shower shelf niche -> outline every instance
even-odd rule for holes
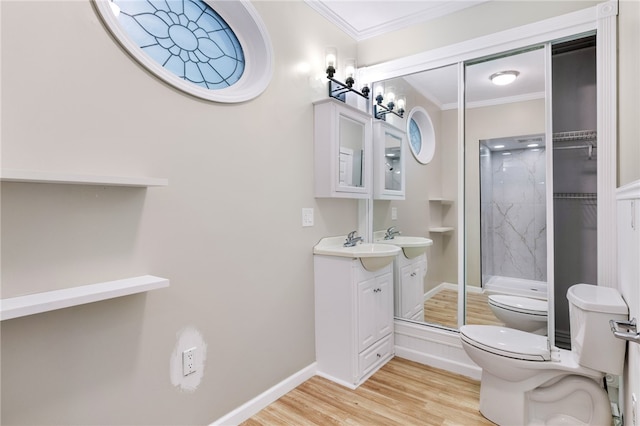
[[[431,210],[431,216],[434,221],[434,226],[429,227],[429,232],[439,234],[447,234],[455,230],[455,228],[450,226],[445,226],[437,224],[443,221],[444,211],[448,211],[449,207],[454,204],[454,200],[450,198],[438,197],[430,197],[428,202],[433,203],[433,207]]]
[[[6,320],[65,308],[145,292],[169,286],[169,279],[148,275],[136,277],[88,285],[44,292],[4,299],[0,299],[0,320]]]
[[[141,177],[119,176],[110,176],[90,175],[56,172],[47,172],[13,169],[2,169],[0,172],[0,181],[5,182],[34,183],[65,184],[97,185],[108,186],[147,187],[168,186],[168,180],[164,178]]]

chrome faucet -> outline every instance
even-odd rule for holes
[[[387,228],[384,238],[384,240],[388,240],[393,239],[396,235],[400,235],[401,233],[400,231],[396,231],[394,226]]]
[[[348,234],[345,244],[344,242],[344,247],[352,247],[356,245],[357,243],[362,241],[362,237],[358,236],[359,237],[356,237],[357,231],[353,231]]]

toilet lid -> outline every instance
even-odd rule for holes
[[[503,309],[527,314],[546,317],[548,309],[547,301],[543,300],[526,297],[507,295],[491,295],[487,298],[489,299],[489,304],[499,307]]]
[[[462,340],[475,347],[501,356],[517,359],[532,361],[546,361],[550,359],[550,350],[548,344],[547,337],[504,327],[487,325],[465,325],[460,328],[460,335]]]

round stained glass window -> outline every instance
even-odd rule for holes
[[[243,2],[222,2],[216,5],[215,11],[206,0],[94,0],[98,10],[108,27],[124,47],[146,67],[164,80],[184,91],[205,99],[227,102],[245,101],[256,96],[266,88],[272,72],[271,46],[263,24],[250,5]],[[236,17],[243,34],[234,32],[228,22],[233,23]],[[254,66],[249,65],[248,56],[252,56]],[[227,19],[223,18],[222,11]]]
[[[147,54],[166,69],[182,79],[209,89],[227,88],[239,80],[244,70],[244,57],[242,48],[236,36],[224,20],[209,6],[201,0],[165,1],[113,0],[114,8],[120,8],[117,19],[131,39]]]
[[[412,150],[419,153],[422,148],[422,137],[418,126],[414,119],[409,120],[409,139],[411,146]]]
[[[427,111],[421,107],[414,107],[408,115],[407,124],[407,131],[410,148],[415,159],[422,164],[428,164],[432,159],[435,152],[435,134],[433,125]]]

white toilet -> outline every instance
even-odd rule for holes
[[[622,374],[626,347],[625,341],[615,338],[610,329],[609,322],[610,318],[619,321],[628,319],[628,307],[616,289],[577,283],[568,290],[572,351],[550,348],[546,337],[505,327],[482,325],[467,325],[460,328],[462,346],[470,358],[482,369],[480,399],[480,412],[487,418],[501,426],[524,425],[610,425],[612,420],[608,396],[602,385],[605,373],[616,375]]]
[[[535,299],[526,297],[510,295],[489,295],[488,302],[490,308],[496,317],[507,327],[542,335],[547,335],[547,320],[548,306],[546,300]]]

